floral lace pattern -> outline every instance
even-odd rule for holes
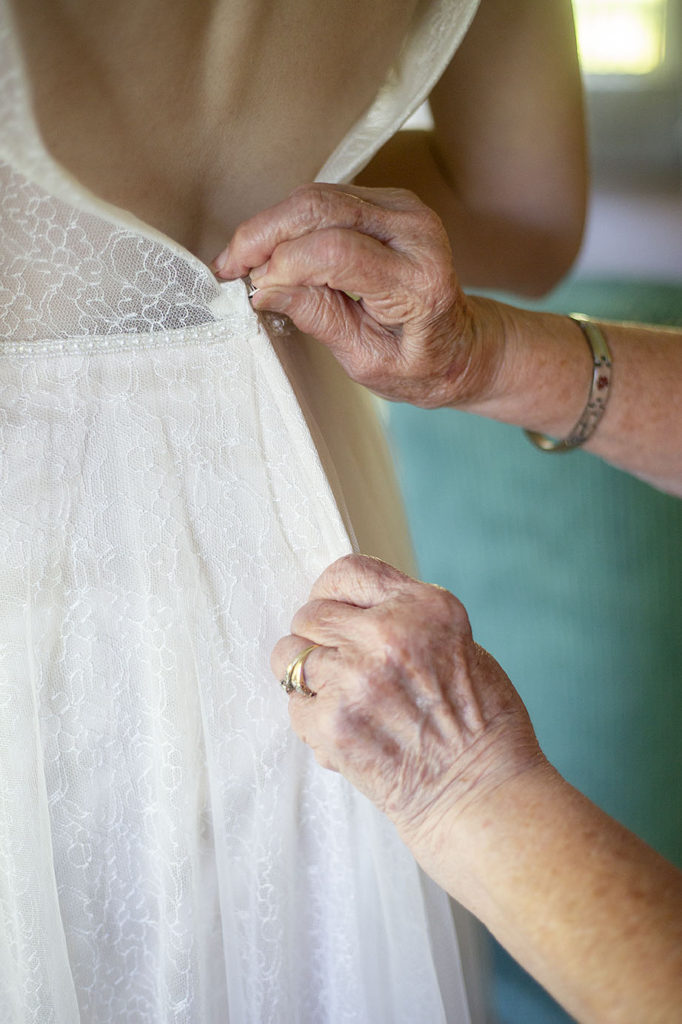
[[[5,338],[29,341],[57,338],[89,337],[123,333],[141,335],[163,330],[193,327],[214,320],[210,307],[219,287],[209,273],[200,273],[183,258],[149,238],[142,237],[123,227],[113,227],[100,217],[76,209],[28,182],[5,162],[0,168],[3,219],[0,255],[0,324]]]
[[[150,1024],[246,1024],[469,1021],[455,938],[445,899],[427,884],[385,820],[338,776],[320,769],[288,727],[287,700],[270,673],[268,653],[321,569],[351,546],[298,402],[241,282],[219,285],[205,267],[179,247],[91,196],[49,160],[34,130],[5,2],[0,0],[0,793],[0,1024]],[[433,6],[454,12],[474,4],[440,3]],[[451,52],[459,27],[439,46]]]

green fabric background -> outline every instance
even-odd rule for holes
[[[448,410],[428,412],[400,405],[389,406],[389,425],[422,577],[452,589],[468,608],[476,639],[491,651],[506,669],[526,703],[545,753],[570,781],[682,868],[682,503],[581,452],[551,456],[535,450],[518,429]],[[682,286],[631,281],[570,281],[541,303],[527,305],[561,312],[578,311],[607,318],[682,325]],[[496,996],[499,1019],[506,1024],[552,1024],[570,1019],[496,947]]]

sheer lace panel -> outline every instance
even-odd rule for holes
[[[207,269],[192,263],[166,245],[78,209],[49,194],[4,163],[0,165],[0,186],[2,213],[0,220],[0,332],[5,339],[26,341],[114,334],[141,334],[196,326],[215,320],[209,308],[219,294],[219,287]]]

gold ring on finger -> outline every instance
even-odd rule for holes
[[[316,644],[312,644],[299,653],[295,659],[287,666],[284,677],[280,684],[287,694],[291,694],[294,691],[305,697],[313,697],[317,694],[309,688],[305,682],[304,667],[305,660],[312,651],[322,645]]]

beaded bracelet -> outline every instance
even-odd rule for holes
[[[569,318],[579,325],[590,348],[593,359],[593,373],[587,403],[579,420],[565,439],[557,441],[544,434],[529,430],[524,431],[529,440],[538,448],[546,452],[553,453],[566,452],[582,445],[593,435],[604,413],[610,390],[612,359],[606,339],[601,329],[589,317],[574,312]]]

